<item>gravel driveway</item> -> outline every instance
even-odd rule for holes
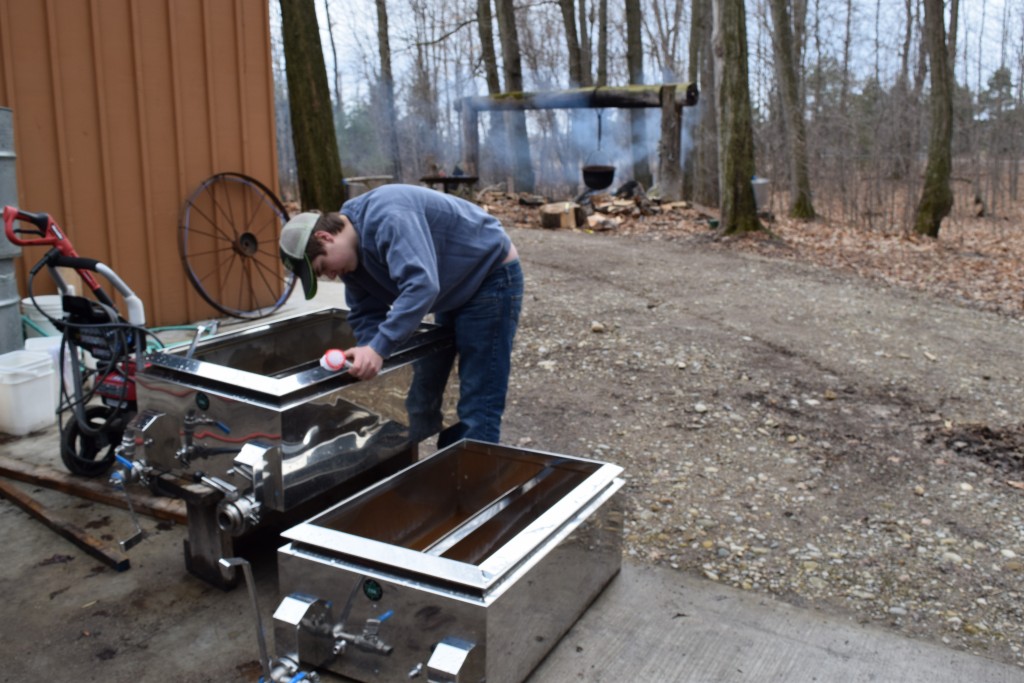
[[[598,236],[575,232],[511,229],[525,266],[527,288],[503,440],[515,445],[598,458],[624,465],[628,478],[627,552],[634,558],[806,606],[1024,666],[1024,471],[1020,417],[1024,394],[1024,331],[1018,321],[799,263],[707,248],[698,242]]]

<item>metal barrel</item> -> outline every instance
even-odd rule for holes
[[[0,354],[21,349],[24,342],[19,306],[20,302],[14,268],[14,258],[22,253],[20,248],[8,241],[5,235],[0,231]],[[0,207],[7,205],[17,205],[18,201],[16,174],[12,110],[0,106]]]

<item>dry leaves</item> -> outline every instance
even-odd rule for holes
[[[579,230],[596,233],[672,241],[698,241],[712,248],[738,249],[820,265],[993,310],[1014,317],[1024,317],[1024,286],[1020,280],[1024,270],[1024,206],[1015,208],[1007,215],[980,218],[956,213],[944,221],[938,240],[911,234],[847,226],[825,217],[807,223],[778,216],[764,223],[769,231],[740,238],[720,239],[714,228],[718,211],[681,202],[663,205],[654,216],[624,209],[622,200],[614,201],[614,221],[607,220],[609,213],[600,213],[594,228]],[[489,195],[486,207],[508,225],[526,228],[540,227],[536,208],[521,206],[512,195]]]

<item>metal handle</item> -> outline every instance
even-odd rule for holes
[[[241,567],[244,575],[256,620],[257,635],[260,657],[260,662],[264,672],[264,680],[268,682],[272,680],[269,654],[267,650],[266,641],[256,594],[254,579],[249,561],[240,557],[222,558],[218,562],[223,568]]]
[[[208,332],[212,334],[216,332],[216,323],[211,324],[201,324],[197,326],[195,334],[185,355],[185,359],[191,359],[199,342],[201,337]]]
[[[135,512],[127,486],[128,482],[136,471],[132,462],[119,455],[115,454],[117,461],[125,468],[124,472],[117,470],[111,473],[109,480],[116,490],[120,490],[124,494],[128,511],[135,529],[134,533],[128,538],[119,542],[120,547],[126,552],[141,542],[145,537],[145,533]]]

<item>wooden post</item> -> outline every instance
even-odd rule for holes
[[[664,201],[678,201],[682,199],[682,185],[683,177],[680,154],[681,144],[681,116],[682,108],[676,103],[676,85],[664,85],[661,91],[661,133],[659,145],[658,185],[661,191],[661,196]]]
[[[479,149],[478,109],[467,105],[462,101],[458,101],[457,106],[460,111],[463,143],[461,165],[465,175],[478,176]]]

